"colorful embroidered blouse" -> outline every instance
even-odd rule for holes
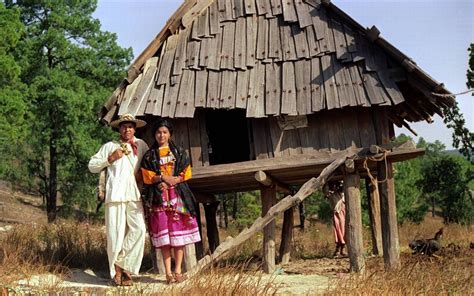
[[[168,146],[159,147],[160,170],[162,175],[167,176],[173,176],[174,168],[175,163],[176,159]],[[183,213],[187,212],[184,206],[180,197],[176,196],[176,192],[173,186],[166,191],[168,192],[163,192],[162,198],[163,200],[163,207],[171,207],[178,212]],[[156,174],[155,172],[141,168],[143,177],[144,184],[153,184],[153,178]],[[183,181],[188,181],[192,176],[191,167],[189,164],[179,175]]]

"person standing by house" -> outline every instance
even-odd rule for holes
[[[142,197],[148,211],[148,225],[153,247],[161,249],[162,255],[164,260],[167,283],[180,282],[186,279],[181,270],[185,246],[201,240],[196,217],[198,209],[194,196],[186,183],[192,176],[189,156],[184,149],[176,145],[171,139],[173,132],[172,125],[166,120],[160,120],[152,130],[156,141],[149,151],[144,155],[141,166],[144,184]],[[173,275],[171,268],[171,249],[174,249],[175,265],[175,271]]]
[[[132,274],[138,275],[143,256],[146,232],[143,208],[137,179],[141,181],[140,164],[143,156],[148,149],[147,144],[142,140],[135,137],[135,130],[146,125],[144,121],[137,119],[130,114],[124,114],[110,124],[112,128],[118,129],[120,136],[119,140],[111,141],[103,145],[96,154],[91,157],[87,168],[93,173],[100,173],[103,169],[107,170],[105,205],[105,215],[107,242],[107,251],[111,278],[116,285],[132,285]]]
[[[342,181],[336,182],[331,182],[326,186],[324,186],[324,192],[326,197],[329,201],[331,208],[333,211],[333,229],[335,237],[335,241],[336,247],[333,255],[334,257],[338,255],[338,252],[342,256],[347,255],[344,253],[345,241],[345,218],[346,212],[344,194]]]

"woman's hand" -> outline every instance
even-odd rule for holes
[[[174,186],[180,182],[180,177],[168,176],[162,176],[161,180],[169,186]]]
[[[165,190],[169,189],[169,186],[164,182],[162,182],[157,185],[159,190],[161,191],[165,191]]]

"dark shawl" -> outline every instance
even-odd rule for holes
[[[190,159],[186,152],[183,148],[176,145],[170,141],[169,146],[171,151],[176,159],[174,166],[173,176],[179,176],[180,173],[184,171],[186,167],[190,164]],[[157,183],[153,184],[144,184],[142,190],[142,199],[146,207],[150,207],[153,205],[160,205],[163,203],[161,191],[157,187]],[[158,147],[157,145],[153,145],[145,154],[141,163],[141,167],[147,170],[152,171],[161,176]],[[197,208],[195,198],[186,182],[181,182],[176,185],[177,192],[183,201],[186,208],[191,214],[192,216],[196,216],[196,210]]]

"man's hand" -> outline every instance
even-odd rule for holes
[[[171,176],[166,176],[162,175],[162,179],[161,180],[167,184],[169,186],[174,186],[180,182],[180,178],[179,177]]]
[[[110,163],[112,163],[121,158],[124,154],[122,149],[120,148],[119,148],[113,152],[113,153],[108,156],[107,161]]]
[[[169,187],[165,182],[164,182],[162,182],[158,184],[158,188],[160,191],[164,191],[170,188]]]

